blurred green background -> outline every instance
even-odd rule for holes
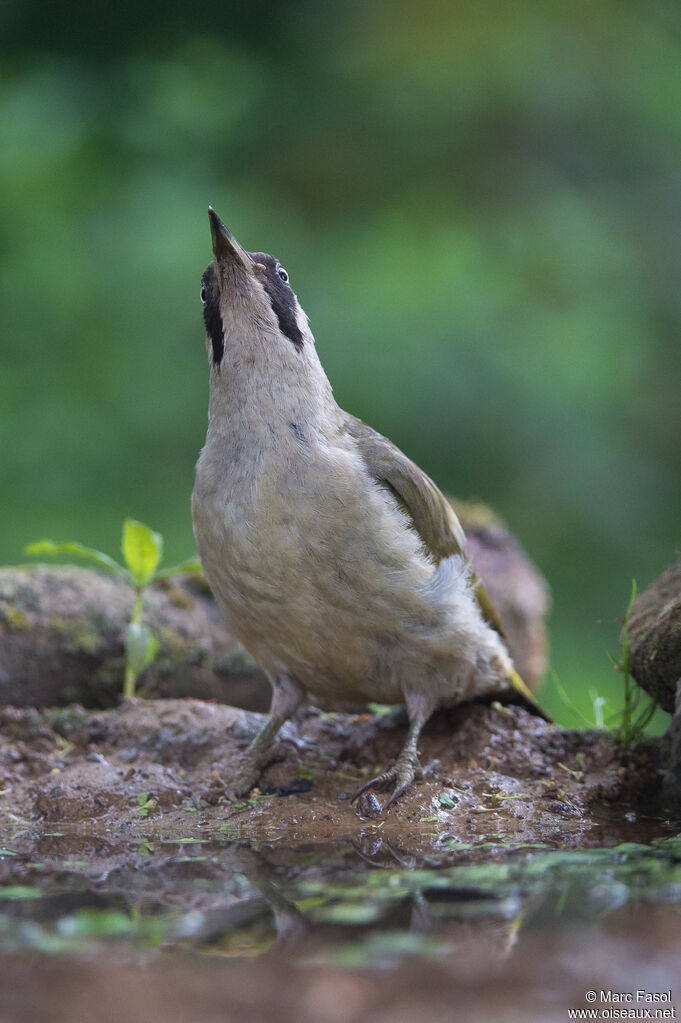
[[[210,201],[247,248],[272,251],[284,262],[311,323],[339,403],[389,436],[451,493],[493,503],[546,574],[553,590],[552,665],[577,703],[589,715],[594,691],[616,702],[621,683],[605,653],[618,651],[618,630],[634,577],[642,588],[672,559],[680,539],[681,101],[681,8],[675,3],[461,3],[447,2],[159,3],[102,5],[6,0],[0,15],[1,363],[0,398],[1,562],[23,561],[22,546],[34,538],[75,539],[115,552],[124,515],[139,517],[163,533],[172,560],[193,553],[189,506],[193,467],[205,433],[207,380],[199,291],[200,275],[211,257],[206,207]],[[548,682],[543,698],[564,722],[574,721]]]

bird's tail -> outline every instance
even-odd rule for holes
[[[505,648],[504,665],[502,672],[506,677],[508,685],[500,695],[501,700],[507,700],[521,704],[548,722],[552,719],[540,705],[523,679],[513,666],[510,660],[507,641],[495,607],[468,560],[462,555],[454,555],[441,560],[426,585],[429,596],[437,600],[451,600],[456,593],[460,596],[459,617],[463,617],[466,613],[470,613],[477,619],[480,614],[488,626],[497,633]],[[464,598],[464,593],[470,596]]]
[[[509,673],[509,680],[513,693],[519,697],[518,702],[528,706],[528,708],[546,721],[551,722],[552,720],[548,714],[541,706],[534,695],[515,668],[511,667]]]

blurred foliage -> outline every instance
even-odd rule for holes
[[[7,0],[0,13],[1,369],[0,411],[3,512],[0,561],[16,562],[26,541],[43,534],[75,536],[109,549],[126,514],[159,523],[173,560],[193,551],[189,507],[193,468],[205,429],[207,377],[198,289],[210,252],[206,207],[211,201],[247,248],[270,250],[282,259],[310,319],[339,402],[391,437],[453,494],[487,500],[499,510],[546,574],[554,591],[553,664],[576,701],[588,710],[590,689],[611,695],[620,685],[604,652],[615,649],[632,576],[644,587],[671,559],[679,540],[679,326],[681,318],[681,10],[674,2],[472,3],[369,0],[332,4],[166,3],[93,5]]]

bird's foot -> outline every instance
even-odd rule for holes
[[[387,812],[390,808],[404,793],[421,773],[417,757],[409,751],[403,749],[392,767],[385,772],[363,784],[353,795],[351,800],[352,804],[371,788],[382,792],[394,785],[394,790],[382,811]]]
[[[237,801],[246,796],[255,786],[259,779],[261,771],[256,761],[250,758],[245,754],[236,777],[227,784],[224,791],[225,797],[232,802]]]
[[[224,794],[228,800],[234,801],[248,794],[258,781],[264,768],[272,758],[272,742],[284,721],[295,709],[295,705],[289,702],[284,714],[273,711],[265,720],[264,725],[241,756],[238,772],[233,781],[226,786]]]

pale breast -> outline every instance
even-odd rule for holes
[[[354,452],[321,448],[302,457],[279,451],[265,455],[250,479],[213,473],[210,452],[199,464],[193,500],[193,518],[198,549],[209,582],[234,632],[260,661],[268,654],[320,685],[320,691],[365,684],[376,656],[376,644],[399,627],[399,618],[419,615],[416,593],[431,571],[400,511],[369,480]]]

